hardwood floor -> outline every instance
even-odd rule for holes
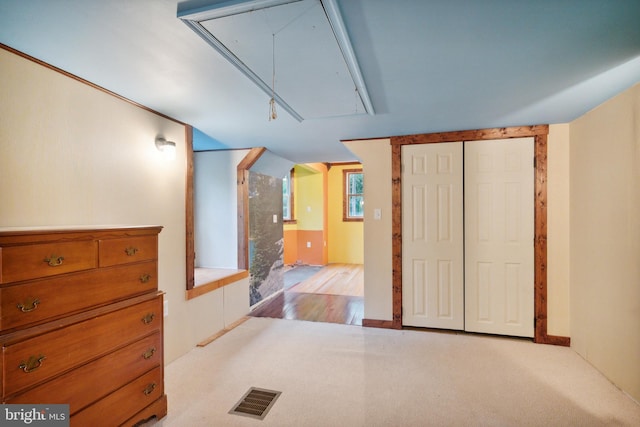
[[[336,264],[327,265],[307,279],[293,286],[289,290],[294,292],[351,296],[364,296],[364,282],[363,284],[364,273],[363,265],[359,264]]]
[[[251,311],[249,315],[253,317],[267,317],[294,320],[302,320],[355,325],[361,325],[364,312],[363,281],[363,266],[347,264],[330,264],[308,278],[284,290]]]

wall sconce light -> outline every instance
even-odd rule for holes
[[[172,141],[168,141],[162,137],[157,137],[155,141],[156,148],[162,153],[165,158],[174,159],[176,154],[176,143]]]

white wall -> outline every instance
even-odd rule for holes
[[[237,166],[250,150],[227,150],[223,151],[194,152],[194,211],[195,263],[196,267],[236,269],[238,264],[237,245],[238,234],[237,217]]]
[[[163,118],[52,70],[0,49],[0,176],[0,226],[134,225],[155,224],[165,226],[159,237],[159,286],[169,303],[169,315],[165,319],[165,362],[169,362],[192,349],[196,343],[215,333],[248,311],[248,278],[190,301],[185,301],[186,276],[185,221],[185,185],[186,173],[185,126]],[[165,161],[153,145],[157,134],[177,143],[177,155],[174,161]]]
[[[572,347],[617,385],[640,402],[640,85],[636,85],[571,123],[570,132],[571,179],[570,184],[570,212],[571,318]]]

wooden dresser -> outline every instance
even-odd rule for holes
[[[158,291],[158,235],[162,227],[158,226],[58,229],[0,229],[0,380],[3,403],[46,404],[70,404],[71,426],[132,426],[155,417],[159,419],[166,415],[167,407],[163,375],[163,293]]]

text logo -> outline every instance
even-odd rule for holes
[[[41,404],[36,405],[24,404],[5,404],[0,406],[0,425],[5,426],[26,426],[49,427],[69,427],[69,405],[63,404],[53,404],[49,405]]]

